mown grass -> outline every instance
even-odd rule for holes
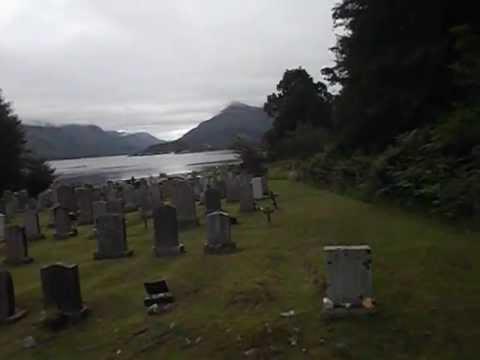
[[[90,238],[90,227],[79,227],[80,235],[63,243],[53,240],[51,231],[46,231],[48,239],[31,244],[30,253],[36,259],[34,264],[21,267],[10,267],[14,279],[18,305],[29,309],[30,314],[16,324],[0,327],[0,359],[240,359],[250,349],[251,358],[314,359],[477,359],[480,352],[480,234],[466,232],[392,208],[364,203],[301,184],[288,181],[277,175],[270,185],[280,196],[281,210],[273,215],[273,223],[269,226],[261,212],[249,215],[237,214],[237,205],[228,205],[229,210],[238,217],[240,224],[233,227],[232,236],[241,250],[231,255],[203,255],[205,230],[203,218],[201,227],[180,233],[188,254],[171,259],[155,258],[152,254],[152,228],[145,230],[138,214],[128,215],[128,241],[135,254],[133,258],[94,262],[95,239]],[[364,244],[372,245],[374,260],[374,285],[380,311],[375,317],[332,321],[321,316],[322,297],[324,293],[324,268],[322,246],[326,244]],[[56,333],[49,332],[37,324],[42,308],[39,270],[40,266],[57,261],[79,263],[83,297],[92,312],[84,322]],[[176,306],[171,312],[158,316],[147,316],[143,307],[143,281],[165,277],[177,299]],[[35,349],[23,349],[21,339],[33,335],[39,344]],[[295,309],[295,317],[282,318],[280,312]]]

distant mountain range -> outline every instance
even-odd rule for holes
[[[238,136],[239,137],[253,143],[259,143],[264,135],[272,126],[273,119],[268,116],[261,107],[255,107],[244,104],[235,102],[228,106],[217,115],[212,118],[201,123],[195,128],[189,131],[178,140],[171,142],[153,145],[141,152],[141,155],[173,152],[192,151],[200,151],[216,149],[225,149],[230,147]]]
[[[44,159],[50,160],[87,157],[109,156],[135,153],[152,145],[163,142],[148,133],[143,132],[130,134],[113,131],[106,131],[97,126],[91,125],[38,126],[34,125],[24,125],[27,142],[27,147],[31,150],[33,154]]]

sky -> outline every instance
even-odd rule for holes
[[[331,12],[335,0],[0,0],[0,88],[5,99],[12,102],[15,111],[25,123],[45,123],[57,125],[72,123],[97,125],[109,130],[147,131],[161,139],[171,140],[211,117],[234,100],[261,107],[268,94],[272,93],[287,68],[304,67],[316,80],[320,80],[320,69],[332,64],[333,58],[329,50],[335,42]]]

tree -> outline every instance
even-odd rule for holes
[[[13,190],[18,190],[22,188],[26,188],[31,196],[35,196],[49,186],[52,182],[54,178],[54,171],[43,161],[34,157],[26,148],[26,141],[21,122],[18,117],[13,111],[10,103],[6,102],[0,93],[0,192],[1,195],[6,189]]]
[[[314,82],[313,78],[309,75],[307,71],[301,68],[286,70],[281,80],[276,87],[277,91],[267,97],[267,101],[264,105],[264,109],[270,116],[274,117],[273,127],[265,136],[265,141],[269,149],[272,150],[287,136],[301,127],[309,126],[314,127],[322,127],[328,129],[332,128],[331,117],[331,110],[332,96],[328,91],[327,86],[321,82]]]
[[[323,73],[332,84],[340,85],[341,89],[337,103],[335,123],[339,125],[342,135],[342,142],[353,150],[358,148],[379,151],[392,142],[398,134],[433,122],[451,108],[452,102],[457,96],[457,89],[450,66],[458,56],[458,52],[455,48],[455,37],[451,32],[452,27],[468,23],[476,23],[473,2],[465,1],[456,2],[449,0],[425,0],[421,1],[409,0],[344,0],[335,6],[333,15],[336,26],[340,31],[337,43],[333,50],[337,62],[333,68],[324,69]]]
[[[22,174],[21,170],[23,166],[22,159],[22,155],[25,150],[25,139],[21,123],[17,116],[14,113],[10,104],[4,100],[1,91],[0,93],[0,169],[1,173],[0,180],[0,193],[7,189],[12,189],[18,186],[21,181]]]

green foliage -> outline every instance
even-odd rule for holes
[[[10,104],[4,100],[0,92],[0,169],[1,173],[0,180],[0,194],[7,189],[16,190],[26,188],[31,196],[35,196],[49,186],[53,180],[53,171],[46,163],[41,160],[33,158],[25,149],[25,138],[21,122],[14,113]]]
[[[20,121],[14,113],[10,104],[4,100],[0,91],[0,169],[1,173],[0,180],[0,194],[7,189],[15,188],[21,182],[22,155],[24,148],[25,141],[23,132]]]
[[[241,138],[237,138],[233,145],[233,149],[240,157],[242,161],[242,167],[249,173],[255,176],[261,176],[265,174],[266,170],[265,163],[266,159],[260,148],[257,146],[248,142]]]
[[[315,82],[303,67],[298,69],[286,70],[281,80],[277,86],[277,92],[272,94],[267,97],[267,101],[264,105],[264,109],[270,116],[274,117],[273,128],[265,135],[265,141],[271,154],[276,154],[281,156],[289,152],[288,147],[292,145],[287,143],[295,140],[295,132],[300,128],[311,127],[331,129],[331,108],[332,96],[328,91],[326,85],[321,82]],[[285,144],[284,138],[289,138]],[[304,137],[301,133],[299,137]]]

